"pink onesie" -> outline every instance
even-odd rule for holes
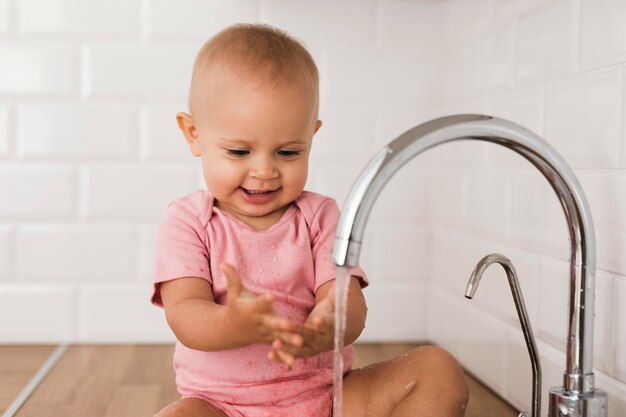
[[[183,277],[201,277],[211,284],[216,303],[225,304],[227,284],[219,265],[224,262],[234,265],[240,273],[244,286],[257,295],[270,291],[274,294],[276,311],[290,319],[302,324],[315,304],[315,292],[320,285],[335,278],[335,266],[330,259],[339,213],[335,200],[313,193],[305,192],[290,206],[279,221],[266,231],[258,231],[213,205],[213,198],[208,191],[201,190],[173,202],[169,207],[157,236],[153,305],[162,306],[158,283]],[[232,417],[321,417],[330,416],[332,391],[333,353],[327,352],[311,357],[297,360],[291,371],[283,364],[267,360],[270,345],[256,344],[233,350],[210,352],[193,350],[177,342],[174,357],[174,367],[178,389],[183,397],[197,397],[210,402]],[[344,348],[344,372],[350,369],[353,358],[353,346]],[[360,278],[362,287],[367,286],[367,279],[359,267],[351,272]]]

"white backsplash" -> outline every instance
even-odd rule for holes
[[[398,134],[431,118],[458,112],[488,113],[520,123],[548,140],[570,162],[587,194],[594,218],[597,238],[596,380],[610,395],[610,417],[626,415],[626,161],[624,74],[626,59],[625,5],[622,0],[457,0],[444,1],[380,0],[297,2],[290,0],[124,0],[101,2],[77,0],[0,0],[0,343],[99,342],[160,342],[173,340],[162,313],[148,303],[155,229],[168,201],[202,186],[199,162],[190,155],[175,123],[175,112],[183,110],[195,52],[209,35],[234,22],[261,21],[283,27],[306,43],[320,67],[322,129],[315,139],[308,188],[334,196],[340,204],[370,155]],[[368,324],[361,341],[432,340],[451,350],[469,370],[516,406],[527,409],[530,403],[530,366],[503,271],[490,270],[473,301],[462,296],[474,263],[489,252],[499,251],[511,258],[517,269],[544,363],[544,388],[561,384],[566,326],[568,235],[561,209],[547,182],[521,157],[491,144],[450,144],[419,157],[393,178],[375,206],[367,230],[361,262],[370,275]]]

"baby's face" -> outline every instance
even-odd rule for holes
[[[266,228],[278,221],[289,204],[302,193],[307,179],[309,155],[313,136],[319,127],[315,99],[300,89],[287,85],[272,86],[266,83],[251,84],[222,78],[213,91],[211,100],[192,116],[197,135],[197,149],[190,143],[193,152],[202,157],[204,177],[208,189],[215,197],[217,206],[234,215],[253,227]]]

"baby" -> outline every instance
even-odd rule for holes
[[[313,137],[323,124],[318,118],[319,96],[318,68],[302,44],[282,31],[266,25],[234,25],[218,33],[203,46],[196,58],[189,96],[190,114],[177,113],[177,121],[193,155],[201,158],[206,188],[171,203],[158,232],[153,303],[164,308],[167,321],[177,339],[174,363],[177,386],[182,398],[159,411],[157,417],[328,417],[332,415],[335,267],[329,258],[340,211],[333,199],[304,190]],[[367,308],[362,290],[369,283],[363,271],[355,267],[350,278],[344,355],[343,416],[409,416],[442,417],[463,416],[468,393],[460,366],[446,351],[434,347],[418,348],[397,359],[352,371],[353,343],[364,328]]]

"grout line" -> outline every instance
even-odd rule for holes
[[[38,370],[28,383],[9,406],[1,417],[13,417],[41,383],[48,374],[60,360],[68,349],[68,344],[62,344],[57,347]]]

